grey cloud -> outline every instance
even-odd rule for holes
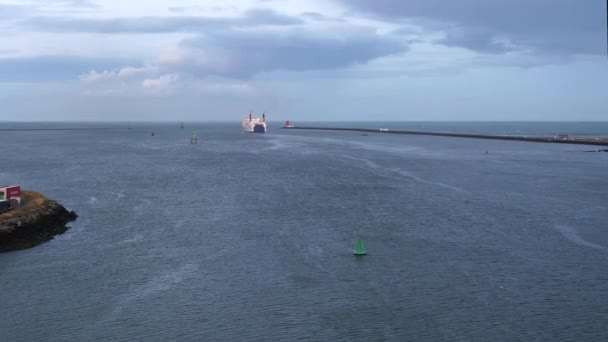
[[[260,73],[274,71],[297,71],[338,69],[357,64],[364,64],[376,58],[407,51],[409,41],[397,35],[380,35],[372,28],[353,25],[338,25],[330,32],[309,31],[306,25],[290,25],[302,23],[301,19],[285,16],[266,10],[252,10],[237,18],[168,17],[164,18],[152,17],[135,20],[120,19],[102,20],[73,20],[61,18],[38,18],[33,22],[42,27],[58,31],[107,33],[134,32],[144,33],[184,31],[200,32],[199,36],[181,41],[178,51],[166,51],[155,65],[150,65],[155,75],[179,74],[184,77],[204,78],[212,76],[248,78]],[[133,62],[111,65],[102,61],[98,64],[90,60],[55,60],[44,57],[37,60],[25,60],[5,61],[0,67],[0,72],[7,71],[6,78],[37,77],[46,79],[77,76],[92,70],[113,72],[126,65],[137,66]],[[281,31],[275,28],[259,27],[251,31],[253,25],[271,24],[282,25]],[[15,70],[26,71],[22,76]]]
[[[506,44],[496,40],[493,32],[488,30],[479,29],[475,30],[471,29],[463,29],[455,28],[450,30],[447,30],[445,39],[441,41],[444,45],[454,47],[463,47],[468,49],[486,53],[503,53],[512,50],[512,47],[510,47]]]
[[[461,0],[457,1],[435,0],[377,0],[373,1],[361,0],[342,0],[345,4],[361,11],[385,18],[399,19],[406,18],[433,21],[448,30],[457,24],[459,34],[448,34],[444,41],[445,45],[457,45],[476,50],[501,52],[506,46],[497,46],[491,42],[497,37],[506,38],[516,45],[522,45],[543,52],[570,54],[584,53],[593,54],[605,53],[605,0]]]
[[[119,33],[143,33],[192,32],[198,32],[214,28],[224,28],[235,26],[278,25],[296,25],[302,23],[300,19],[279,14],[271,10],[259,9],[247,11],[243,16],[236,18],[213,18],[197,16],[184,16],[123,18],[105,19],[93,19],[58,17],[38,17],[27,20],[25,24],[30,27],[42,31],[65,32]]]
[[[125,65],[141,65],[133,60],[117,59],[109,59],[78,57],[70,56],[36,56],[38,57],[14,58],[0,58],[0,82],[15,82],[48,81],[75,80],[80,74],[85,73],[93,69],[113,69],[121,67]]]
[[[262,24],[263,25],[295,25],[303,23],[301,19],[294,17],[283,15],[271,10],[265,9],[254,9],[247,11],[243,17],[234,24],[239,25],[249,25],[253,26]]]
[[[342,22],[346,21],[342,18],[335,18],[329,17],[317,12],[304,12],[300,14],[301,17],[310,19],[318,21],[338,22]]]
[[[380,57],[406,51],[408,46],[404,41],[388,36],[380,36],[369,30],[361,30],[334,37],[326,34],[318,36],[302,31],[284,33],[262,32],[252,32],[232,30],[192,39],[184,40],[181,45],[192,52],[177,62],[164,66],[186,74],[192,74],[200,76],[215,75],[244,78],[263,72],[282,70],[298,71],[343,68],[358,63],[365,63]]]
[[[317,12],[305,12],[301,13],[301,16],[317,20],[324,20],[325,18],[325,16]]]

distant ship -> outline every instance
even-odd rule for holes
[[[255,118],[251,112],[248,116],[242,119],[242,125],[245,132],[252,133],[266,133],[267,130],[266,125],[265,112],[262,116],[262,118]]]

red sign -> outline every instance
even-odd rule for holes
[[[20,190],[20,186],[8,186],[10,187],[6,187],[6,199],[8,200],[21,197]]]

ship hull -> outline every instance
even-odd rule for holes
[[[243,130],[248,133],[265,133],[267,132],[267,128],[265,120],[265,117],[261,118],[256,118],[252,116],[248,117],[243,118],[242,122]]]
[[[251,133],[266,133],[266,129],[265,125],[262,125],[258,124],[253,127],[253,132]]]

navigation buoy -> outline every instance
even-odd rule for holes
[[[361,256],[366,255],[366,253],[363,241],[362,240],[358,240],[355,245],[355,248],[353,252],[354,255]]]
[[[191,141],[190,139],[191,144],[197,144],[198,138],[197,139],[197,134],[196,132],[192,132]]]
[[[152,131],[151,136],[154,136],[156,134],[153,132]]]

